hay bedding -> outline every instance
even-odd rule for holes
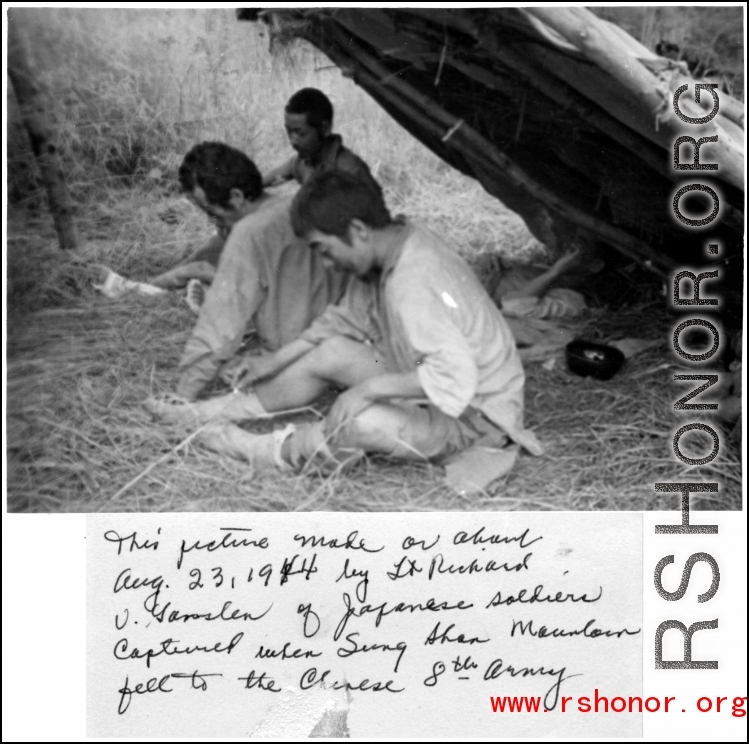
[[[720,480],[720,493],[699,499],[696,508],[741,508],[741,470],[738,453],[723,445],[719,457],[708,466],[690,469],[675,460],[670,446],[675,425],[689,422],[674,415],[673,402],[687,390],[671,380],[678,370],[668,346],[671,319],[656,306],[640,306],[613,314],[598,310],[578,327],[579,334],[598,340],[635,335],[662,341],[633,359],[608,383],[572,376],[560,361],[550,370],[536,364],[527,368],[526,404],[528,425],[535,429],[547,449],[544,458],[521,457],[513,472],[480,497],[461,497],[443,485],[439,467],[372,458],[351,473],[322,478],[313,472],[290,476],[257,470],[194,445],[192,431],[154,424],[141,405],[148,395],[174,388],[175,368],[194,319],[176,292],[162,298],[124,297],[114,302],[94,295],[80,266],[71,268],[68,258],[58,260],[68,278],[68,296],[53,299],[63,305],[9,318],[7,405],[8,510],[36,512],[112,511],[327,510],[635,510],[679,507],[678,495],[655,494],[653,483],[671,480]],[[248,425],[252,431],[268,430],[279,421]],[[690,454],[689,434],[682,439],[683,452]]]

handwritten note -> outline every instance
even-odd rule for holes
[[[635,712],[584,712],[583,699],[641,696],[642,639],[641,516],[621,514],[314,514],[90,515],[88,525],[88,735],[94,737],[259,737],[354,736],[358,737],[475,736],[639,736],[642,717]]]

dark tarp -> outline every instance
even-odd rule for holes
[[[555,251],[574,241],[607,245],[663,275],[679,267],[719,262],[729,295],[740,302],[743,284],[744,136],[744,105],[721,92],[719,114],[706,124],[683,124],[673,110],[674,90],[687,83],[689,87],[680,97],[681,110],[690,117],[706,117],[714,107],[711,92],[703,89],[699,105],[694,101],[695,82],[683,64],[657,56],[616,26],[601,20],[584,8],[423,9],[407,8],[237,10],[239,19],[266,21],[274,33],[307,40],[323,52],[409,131],[449,164],[480,181],[485,189],[522,217],[535,236]],[[676,190],[693,182],[711,186],[720,196],[719,216],[707,227],[695,228],[678,223],[671,208]],[[718,141],[702,145],[701,163],[719,163],[719,171],[692,172],[674,169],[673,145],[684,134],[696,139],[718,135]],[[705,217],[713,209],[709,197],[686,194],[679,204],[687,217]],[[708,239],[723,246],[717,260],[704,250]],[[692,163],[692,146],[681,146],[681,163]]]

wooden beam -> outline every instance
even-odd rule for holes
[[[655,273],[666,274],[676,266],[670,259],[657,253],[649,245],[627,233],[569,204],[533,179],[496,147],[464,121],[447,113],[432,100],[396,76],[390,75],[390,70],[367,52],[348,31],[329,18],[319,18],[324,33],[311,33],[307,38],[318,46],[337,63],[356,71],[355,81],[361,82],[366,89],[375,91],[393,106],[401,110],[406,116],[437,136],[453,132],[447,143],[462,151],[463,156],[471,160],[487,159],[518,187],[561,217],[598,236],[631,258]],[[326,37],[335,43],[326,44]]]
[[[464,33],[474,34],[481,47],[520,75],[528,86],[536,89],[553,102],[569,110],[632,153],[649,168],[670,180],[683,180],[683,175],[674,171],[669,158],[664,156],[663,150],[645,141],[634,132],[574,89],[550,75],[547,69],[528,56],[521,55],[512,45],[502,43],[489,27],[478,27],[458,21]],[[448,60],[460,71],[479,79],[472,71],[479,65],[470,65],[456,57]],[[484,78],[492,73],[485,71]]]
[[[19,104],[24,125],[29,136],[34,154],[41,173],[47,195],[49,207],[57,232],[61,249],[73,249],[79,246],[79,238],[73,215],[73,205],[66,187],[62,165],[51,128],[48,124],[40,90],[34,76],[23,27],[23,10],[11,7],[8,11],[8,73]]]
[[[573,8],[529,7],[522,11],[543,22],[572,43],[630,94],[633,101],[639,101],[651,117],[645,129],[646,135],[653,141],[668,149],[683,132],[683,125],[672,110],[673,92],[665,93],[659,87],[657,77],[641,63],[615,33],[610,30],[600,19],[584,8]],[[723,129],[723,136],[715,143],[711,143],[713,156],[720,164],[720,178],[739,189],[744,190],[744,152]],[[721,133],[712,121],[694,129],[700,137]],[[691,104],[686,93],[681,100],[681,109],[686,113],[695,109],[702,113],[692,97]]]
[[[537,68],[556,81],[556,85],[572,86],[591,103],[602,108],[612,117],[662,148],[668,149],[669,138],[659,137],[659,129],[652,126],[654,118],[642,102],[635,99],[626,101],[611,83],[611,76],[596,65],[584,61],[583,57],[567,54],[548,44],[507,43],[503,35],[498,46],[494,44],[495,53],[499,58],[515,57],[513,64],[519,67],[528,62],[535,63]],[[711,95],[702,95],[698,105],[693,99],[694,83],[703,82],[682,74],[671,60],[666,60],[650,52],[621,29],[594,17],[594,21],[604,25],[606,32],[614,36],[613,43],[620,43],[627,50],[628,56],[642,63],[653,75],[652,87],[666,86],[671,100],[676,89],[685,83],[691,85],[692,97],[684,96],[681,106],[688,115],[701,116],[712,110],[713,102]],[[720,109],[711,123],[732,153],[738,152],[743,160],[744,105],[724,92],[720,97]],[[472,36],[483,45],[487,38],[497,40],[498,34],[491,23],[482,23],[468,12],[452,13],[446,12],[438,17],[447,25]],[[402,12],[430,19],[425,10],[412,9]],[[541,23],[529,15],[528,22]],[[502,15],[499,19],[504,26],[507,17]]]

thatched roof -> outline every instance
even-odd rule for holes
[[[721,260],[733,256],[728,281],[741,290],[743,250],[744,154],[744,105],[721,91],[719,114],[706,125],[683,124],[673,110],[674,90],[687,83],[690,87],[680,98],[680,108],[688,117],[706,116],[714,106],[710,91],[703,91],[699,106],[694,100],[694,82],[684,64],[656,56],[619,27],[601,20],[583,8],[432,9],[408,8],[238,10],[240,20],[263,20],[277,33],[307,40],[322,51],[405,128],[448,163],[480,181],[486,189],[523,217],[534,235],[554,250],[573,239],[600,242],[664,274],[676,267],[707,262],[704,244],[708,237],[723,241]],[[691,183],[708,183],[720,196],[720,216],[705,228],[686,227],[674,218],[671,204],[678,188]],[[719,171],[688,172],[674,169],[673,144],[684,133],[697,139],[718,134],[718,142],[702,145],[701,163],[719,163]],[[702,217],[711,212],[707,197],[699,196],[691,206],[689,195],[679,202],[687,216]],[[682,146],[682,163],[692,162],[691,146]]]

